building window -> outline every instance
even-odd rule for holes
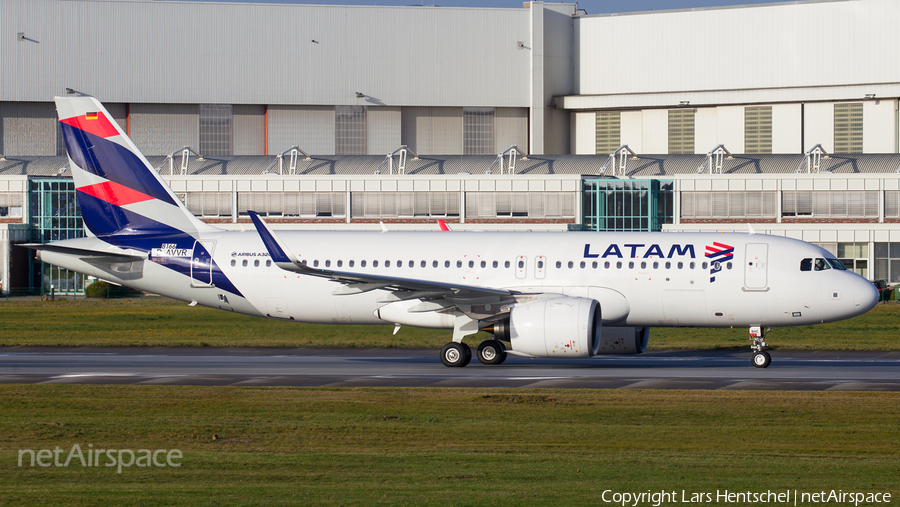
[[[596,112],[596,154],[611,154],[621,146],[621,112]]]
[[[861,191],[838,190],[834,191],[782,191],[782,217],[794,217],[813,216],[827,218],[878,218],[879,196],[879,191]]]
[[[660,231],[663,223],[672,223],[673,213],[673,182],[669,180],[630,180],[608,179],[584,179],[583,184],[583,224],[585,230],[600,231]]]
[[[668,110],[668,154],[694,154],[695,150],[694,145],[695,115],[696,110],[690,109]]]
[[[874,260],[875,264],[874,275],[874,280],[886,280],[892,284],[900,283],[900,242],[876,242],[874,245]]]
[[[33,226],[33,241],[41,243],[84,237],[83,223],[76,199],[75,185],[71,179],[31,180],[31,214],[30,221]],[[84,275],[35,260],[31,267],[32,287],[41,287],[42,292],[54,291],[58,293],[82,293],[85,286],[85,275]]]
[[[335,155],[367,155],[367,111],[365,106],[335,106]]]
[[[534,192],[466,192],[466,217],[479,218],[575,218],[575,192],[544,192],[536,191]]]
[[[681,218],[775,218],[777,214],[777,193],[773,191],[682,191],[681,196]]]
[[[763,106],[759,107],[745,107],[745,122],[744,126],[745,132],[745,153],[752,154],[768,154],[772,153],[772,106]]]
[[[21,218],[23,214],[22,192],[0,192],[0,218]]]
[[[199,113],[200,154],[210,156],[227,156],[233,154],[232,131],[233,119],[232,104],[200,104]]]
[[[252,210],[264,216],[273,217],[327,218],[334,217],[340,217],[345,215],[344,192],[283,192],[271,191],[269,192],[238,192],[238,210],[239,216],[248,216],[248,210]],[[224,208],[224,201],[220,204]]]
[[[863,149],[863,108],[862,103],[842,103],[834,105],[834,153],[862,153]]]
[[[463,153],[467,155],[492,154],[496,152],[494,144],[494,117],[495,113],[494,108],[472,107],[467,107],[463,109]]]
[[[208,217],[230,217],[232,214],[232,192],[216,192],[208,191],[206,192],[192,192],[179,195],[184,195],[183,201],[188,210],[192,212],[195,216]]]
[[[848,269],[860,275],[865,278],[869,278],[868,263],[868,243],[837,243],[837,252],[833,252],[836,256]]]
[[[355,218],[405,217],[459,217],[459,194],[455,192],[352,192],[351,197],[351,216]]]

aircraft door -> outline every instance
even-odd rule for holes
[[[525,256],[517,256],[515,261],[516,277],[518,279],[524,279],[527,273],[527,269],[526,264],[527,260]]]
[[[205,245],[199,241],[195,241],[191,258],[191,268],[192,287],[213,287],[212,274],[212,255],[215,246],[215,242],[209,242]]]
[[[745,288],[748,290],[765,290],[767,287],[767,256],[768,244],[751,243],[746,245],[745,268]]]

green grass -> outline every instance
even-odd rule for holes
[[[449,341],[450,331],[405,327],[392,336],[392,326],[341,326],[302,324],[252,317],[201,307],[189,307],[186,303],[149,299],[139,300],[28,302],[13,301],[0,303],[0,346],[196,346],[267,347],[274,346],[297,347],[415,347],[438,348]],[[867,314],[845,321],[820,325],[774,329],[768,340],[774,349],[791,350],[900,350],[900,304],[881,304]],[[652,328],[650,349],[745,349],[749,346],[748,329]],[[482,334],[465,339],[475,345],[488,335]]]
[[[21,385],[0,385],[0,504],[87,505],[255,504],[352,505],[608,505],[600,500],[601,491],[684,490],[688,492],[795,490],[885,491],[900,496],[900,393],[694,391],[318,388]],[[75,442],[85,448],[180,449],[184,454],[181,468],[126,468],[118,475],[114,468],[71,466],[64,468],[17,467],[18,449],[70,448]]]

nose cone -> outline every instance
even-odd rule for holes
[[[861,277],[857,277],[858,279],[853,287],[854,295],[855,310],[854,315],[860,315],[867,312],[876,306],[879,300],[879,292],[871,282]]]

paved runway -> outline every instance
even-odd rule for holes
[[[900,352],[815,352],[775,351],[770,368],[758,369],[750,366],[750,352],[720,351],[677,351],[651,352],[635,356],[607,356],[578,360],[509,358],[502,366],[485,366],[474,360],[466,368],[447,368],[440,363],[437,350],[425,349],[207,348],[146,348],[138,347],[104,348],[0,347],[0,383],[135,384],[307,386],[416,386],[449,387],[718,389],[822,390],[875,390],[900,391]]]

